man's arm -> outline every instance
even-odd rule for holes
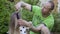
[[[19,25],[26,26],[30,28],[30,30],[34,31],[35,32],[39,32],[37,31],[41,30],[33,26],[32,22],[28,22],[25,20],[19,19],[18,22]]]
[[[50,34],[50,32],[48,28],[49,27],[47,27],[43,24],[41,24],[38,26],[37,27],[33,26],[32,22],[28,22],[24,20],[20,19],[21,20],[18,20],[19,25],[21,25],[29,27],[31,31],[36,32],[40,32],[41,31],[45,34]],[[21,22],[22,22],[22,23],[21,24]]]
[[[40,31],[44,33],[45,34],[50,34],[50,32],[48,28],[43,24],[41,24],[37,27],[31,26],[31,28],[30,29],[34,32],[40,32]]]
[[[15,6],[16,10],[18,10],[22,7],[27,8],[25,9],[31,10],[31,5],[22,1],[18,2]]]
[[[43,25],[40,25],[36,27],[32,25],[30,26],[30,30],[32,30],[34,32],[39,32]]]
[[[24,20],[21,19],[17,21],[20,23],[18,24],[23,25],[29,27],[31,31],[36,32],[38,32],[43,31],[44,33],[45,34],[50,34],[50,32],[48,28],[43,24],[41,24],[38,26],[37,27],[33,26],[32,22],[28,22]],[[22,22],[22,23],[21,24],[21,22]]]

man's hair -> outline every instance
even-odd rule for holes
[[[49,1],[50,4],[51,2],[51,10],[55,9],[54,8],[54,2],[53,1]]]

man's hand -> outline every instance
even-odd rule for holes
[[[26,9],[31,10],[31,5],[22,1],[18,2],[15,6],[16,10],[18,10],[22,7],[24,7]]]
[[[21,7],[22,2],[21,1],[19,2],[15,5],[16,10],[19,10]]]
[[[32,24],[32,22],[28,22],[25,20],[20,19],[19,18],[18,23],[20,26],[25,26],[30,27]]]

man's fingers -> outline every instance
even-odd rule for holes
[[[33,22],[29,21],[30,24],[33,24],[31,23]]]
[[[23,25],[24,26],[25,25],[25,21],[21,19],[19,19],[18,22],[19,25]]]
[[[21,7],[20,2],[18,2],[15,6],[16,10],[19,10]]]
[[[25,25],[21,22],[17,23],[21,26]]]
[[[26,22],[28,21],[21,19],[20,19],[17,21]]]

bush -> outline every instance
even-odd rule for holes
[[[14,11],[13,6],[14,3],[12,3],[6,0],[0,0],[0,34],[6,34],[6,33],[8,30],[8,25],[10,20],[10,16],[13,11]]]
[[[54,18],[55,22],[54,20],[54,26],[52,31],[55,32],[60,32],[60,13],[59,13],[55,15],[54,14]]]

